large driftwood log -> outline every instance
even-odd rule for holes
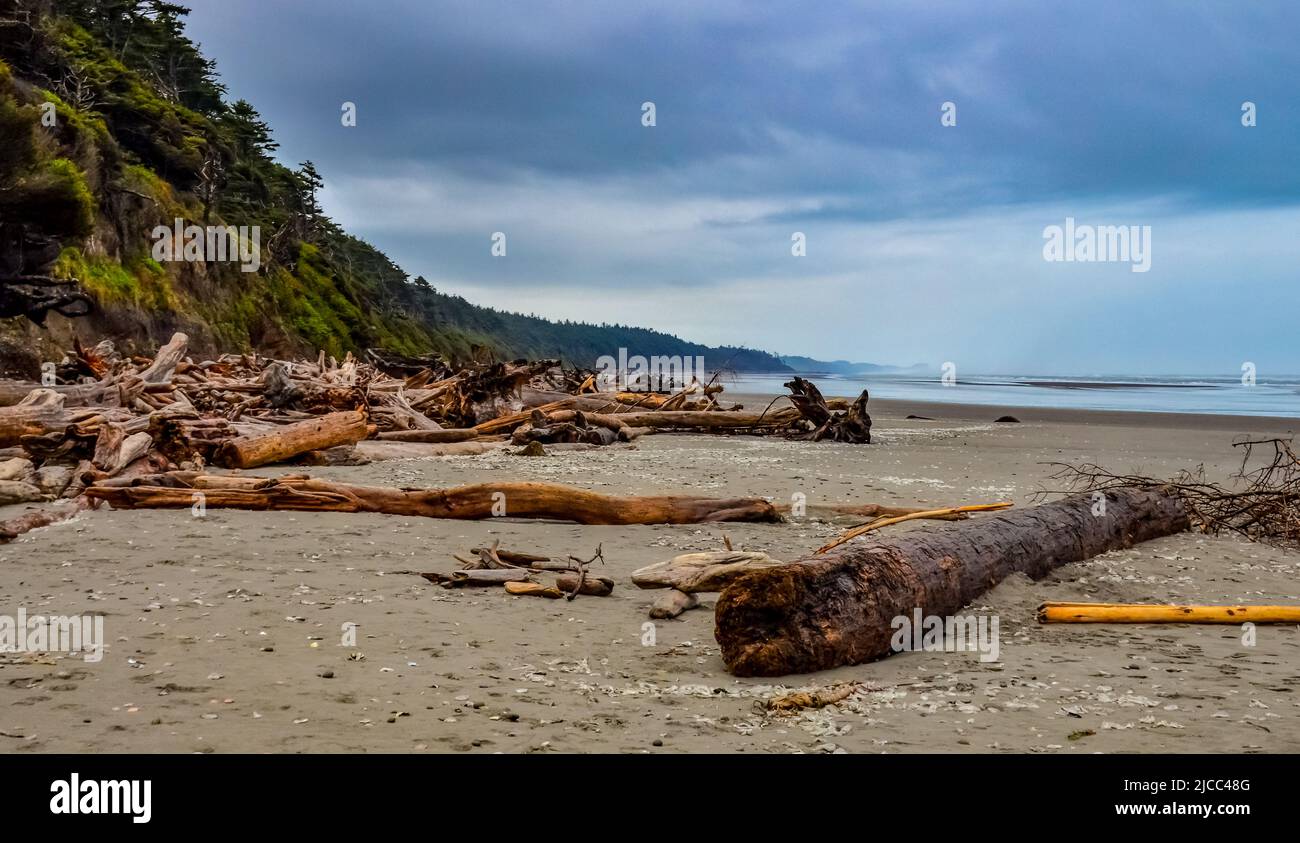
[[[399,515],[475,520],[496,517],[541,518],[605,525],[702,523],[724,521],[770,522],[781,519],[769,501],[754,498],[716,499],[679,496],[616,497],[556,484],[525,482],[468,485],[439,490],[414,490],[350,485],[292,475],[276,479],[238,476],[177,474],[165,485],[110,486],[98,484],[87,489],[86,494],[121,508],[175,508],[191,506],[193,489],[203,489],[207,508],[388,513]]]
[[[282,461],[308,451],[320,450],[340,445],[351,445],[365,438],[367,434],[366,416],[357,410],[330,414],[287,425],[264,433],[238,437],[224,442],[213,454],[214,462],[224,467],[245,469]]]
[[[1023,510],[911,532],[892,539],[846,544],[824,555],[809,556],[788,565],[760,570],[740,578],[722,592],[716,608],[715,633],[728,669],[739,676],[771,676],[814,671],[878,659],[891,653],[892,619],[921,610],[924,615],[950,616],[1011,573],[1020,572],[1037,579],[1058,566],[1188,529],[1189,521],[1180,499],[1157,490],[1127,489],[1107,492],[1104,510],[1086,494]]]

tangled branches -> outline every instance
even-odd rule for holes
[[[1235,442],[1234,447],[1243,448],[1241,466],[1226,486],[1208,482],[1203,465],[1193,472],[1185,471],[1168,481],[1137,475],[1118,475],[1095,464],[1075,465],[1052,463],[1060,469],[1051,477],[1067,482],[1069,492],[1085,492],[1138,487],[1162,487],[1176,494],[1183,500],[1194,527],[1207,534],[1234,533],[1249,540],[1300,550],[1300,462],[1291,439],[1270,438]]]

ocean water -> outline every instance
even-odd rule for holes
[[[1166,377],[1088,376],[1070,377],[1040,376],[970,375],[960,377],[955,384],[944,386],[938,375],[884,374],[853,378],[816,374],[802,375],[815,383],[824,395],[854,398],[865,388],[872,398],[1012,407],[1027,407],[1276,416],[1300,418],[1300,376],[1257,377],[1255,385],[1243,385],[1240,376],[1174,376]],[[729,392],[786,393],[783,384],[790,375],[742,373],[721,377]]]

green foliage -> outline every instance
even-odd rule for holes
[[[83,237],[91,232],[94,220],[95,200],[86,183],[85,176],[72,161],[58,157],[18,177],[8,189],[0,193],[0,218],[12,219],[33,218],[41,221],[41,227],[44,231],[60,235]]]
[[[140,285],[138,279],[118,262],[104,257],[86,257],[79,248],[68,247],[61,252],[51,272],[56,277],[79,280],[84,288],[103,303],[136,305],[140,297]]]

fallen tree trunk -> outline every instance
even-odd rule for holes
[[[194,489],[202,489],[207,507],[264,510],[367,512],[454,519],[478,520],[494,517],[544,518],[596,525],[677,524],[729,521],[768,522],[781,520],[769,501],[754,498],[716,499],[679,496],[616,497],[556,484],[525,482],[468,485],[448,489],[416,490],[350,485],[297,476],[274,479],[237,476],[177,474],[168,485],[97,485],[87,488],[86,494],[120,508],[173,508],[190,507]]]
[[[308,451],[321,450],[340,445],[352,445],[365,438],[368,432],[365,415],[357,410],[334,413],[287,425],[265,433],[238,437],[222,443],[213,454],[214,462],[224,467],[246,469],[286,460]]]
[[[1126,489],[1106,492],[1101,516],[1092,495],[1079,495],[1028,509],[911,532],[892,539],[844,545],[824,555],[809,556],[788,565],[755,571],[735,581],[722,592],[716,607],[715,632],[727,668],[738,676],[771,676],[807,672],[860,663],[890,655],[894,619],[920,610],[924,616],[950,616],[1007,576],[1018,571],[1037,579],[1058,566],[1188,529],[1189,521],[1180,498],[1157,490]]]

